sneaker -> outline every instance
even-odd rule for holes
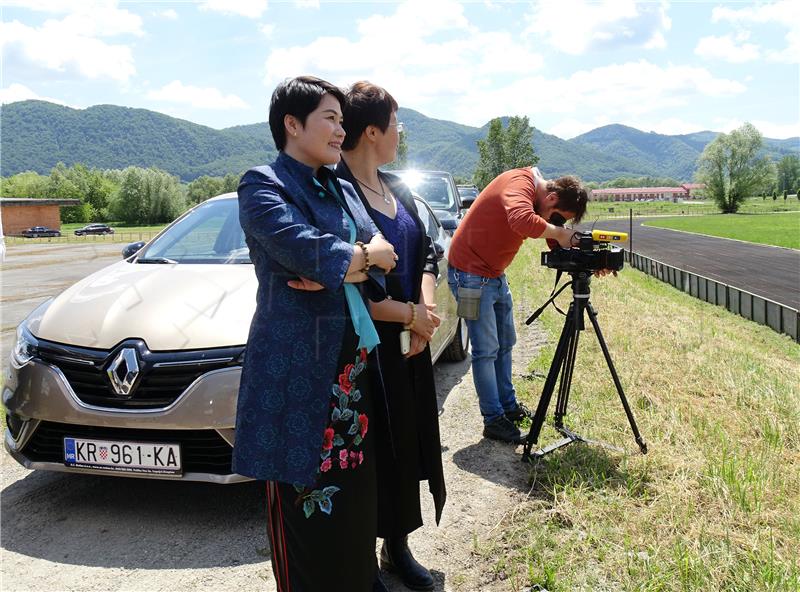
[[[505,412],[505,418],[514,423],[518,423],[527,418],[531,418],[532,416],[531,412],[524,404],[518,403],[515,409]]]
[[[518,428],[503,415],[490,423],[485,425],[483,431],[483,436],[490,439],[517,444],[522,441],[522,437]]]

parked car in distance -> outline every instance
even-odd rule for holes
[[[21,235],[25,237],[31,238],[48,237],[60,237],[62,233],[58,230],[43,226],[35,226],[22,231]]]
[[[463,206],[452,174],[444,171],[428,171],[408,169],[388,172],[398,175],[409,187],[413,193],[423,198],[433,209],[445,229],[452,234],[457,227],[463,215]]]
[[[478,188],[474,185],[457,185],[457,189],[460,197],[462,201],[462,206],[465,208],[469,208],[478,196],[479,192]]]
[[[231,463],[239,383],[251,318],[255,312],[257,280],[239,221],[237,194],[231,193],[207,200],[187,212],[148,243],[132,243],[123,250],[125,258],[89,276],[39,306],[19,325],[1,395],[6,409],[5,448],[16,461],[31,469],[221,483],[249,480],[232,472]],[[436,286],[435,299],[442,322],[430,344],[434,359],[463,360],[466,356],[468,340],[466,324],[457,317],[455,301],[447,285],[446,260],[450,239],[429,206],[421,199],[415,201],[428,234],[435,239],[441,277]]]
[[[76,236],[91,235],[101,235],[114,234],[114,229],[106,224],[94,223],[75,230],[74,233]]]

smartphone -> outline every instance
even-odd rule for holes
[[[411,348],[411,330],[403,330],[400,334],[400,348],[401,354],[405,355],[409,353]]]

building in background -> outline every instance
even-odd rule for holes
[[[0,217],[3,235],[18,235],[24,230],[36,226],[45,226],[59,231],[61,226],[60,213],[60,208],[64,206],[75,206],[81,203],[79,199],[44,199],[22,198],[0,198]]]
[[[699,197],[705,185],[699,184],[687,184],[676,187],[650,187],[628,188],[614,188],[592,189],[592,200],[597,201],[673,201],[686,200]]]

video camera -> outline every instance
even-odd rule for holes
[[[573,236],[573,248],[557,248],[550,251],[541,252],[541,264],[550,268],[566,272],[593,271],[606,269],[614,271],[622,270],[624,263],[624,253],[622,249],[609,244],[627,241],[628,237],[627,233],[598,230],[585,232],[576,232]]]

